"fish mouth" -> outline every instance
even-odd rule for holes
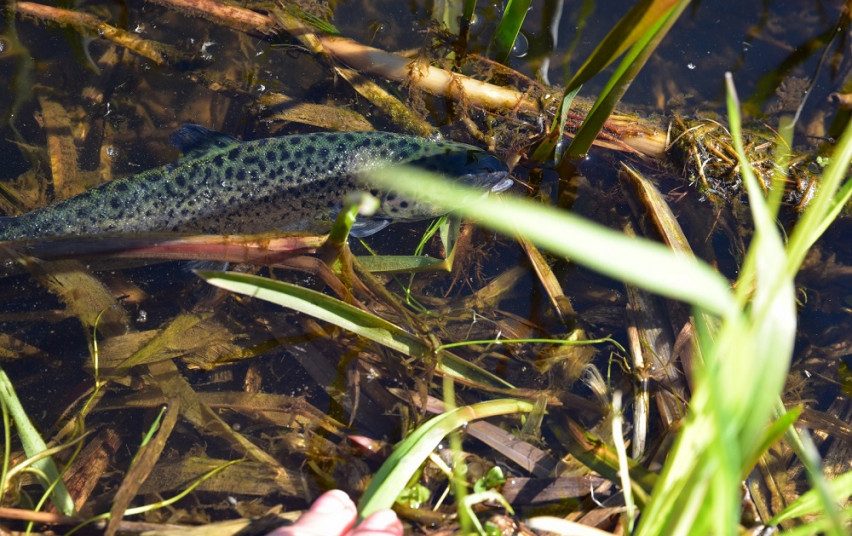
[[[495,173],[491,173],[496,177],[493,177],[496,181],[494,185],[490,188],[490,192],[495,193],[499,193],[504,191],[508,189],[514,185],[514,181],[511,177],[508,172],[499,172]]]
[[[462,183],[485,189],[490,193],[497,193],[505,191],[513,185],[514,181],[510,176],[509,171],[493,171],[493,172],[470,174],[462,177]]]

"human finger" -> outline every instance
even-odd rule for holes
[[[376,512],[368,517],[350,532],[347,536],[403,536],[403,527],[395,512],[389,509]]]
[[[313,504],[292,526],[280,527],[266,536],[342,536],[354,525],[357,515],[357,508],[346,493],[340,490],[331,490],[320,496]]]

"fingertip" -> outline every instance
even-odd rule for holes
[[[352,536],[402,536],[403,532],[403,527],[401,522],[393,510],[388,509],[376,512],[365,519],[352,531]]]
[[[340,490],[332,490],[323,494],[315,500],[309,510],[305,511],[302,515],[293,525],[282,527],[266,536],[329,536],[345,534],[355,523],[357,515],[357,509],[355,505],[346,493]]]
[[[324,514],[331,513],[339,514],[344,513],[356,512],[357,508],[347,493],[339,489],[335,489],[326,492],[316,499],[310,509],[311,512]]]

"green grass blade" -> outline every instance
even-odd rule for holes
[[[743,472],[742,476],[744,480],[747,475],[757,463],[760,457],[781,439],[793,425],[800,415],[802,411],[802,407],[796,407],[785,412],[770,425],[764,432],[763,438],[753,452],[747,454],[746,462],[743,465]]]
[[[737,285],[742,312],[727,318],[715,338],[708,337],[709,329],[702,328],[701,342],[707,362],[696,374],[696,386],[691,404],[692,413],[669,458],[651,502],[643,513],[637,535],[669,533],[684,525],[706,527],[714,534],[734,534],[738,523],[740,503],[737,485],[759,454],[788,429],[795,415],[791,412],[767,428],[766,424],[776,409],[792,355],[796,324],[793,279],[795,273],[774,222],[772,205],[765,200],[743,148],[739,108],[732,82],[728,77],[730,127],[747,191],[755,227],[755,233]],[[842,522],[822,484],[817,462],[809,470],[822,511],[829,513],[826,531],[842,534]],[[691,513],[679,505],[672,495],[704,497],[705,508]],[[809,216],[826,227],[825,217],[832,212],[811,207],[819,216]],[[836,199],[834,182],[823,193],[829,200]]]
[[[728,79],[730,128],[749,198],[755,231],[738,284],[739,310],[725,317],[718,333],[696,316],[705,363],[696,369],[690,415],[669,457],[636,531],[637,536],[667,534],[696,527],[713,534],[737,534],[741,501],[739,487],[743,474],[767,439],[766,427],[775,412],[775,403],[783,387],[792,354],[796,327],[796,313],[793,280],[786,270],[787,259],[782,239],[774,224],[771,210],[744,154],[738,104],[733,85]],[[677,496],[689,497],[691,504],[701,503],[701,508],[683,508]],[[769,434],[781,432],[770,427]]]
[[[818,495],[816,490],[810,490],[802,495],[790,504],[783,510],[770,520],[768,524],[774,526],[786,521],[821,512],[821,500]],[[852,494],[852,471],[849,471],[828,482],[828,487],[833,499],[839,504],[844,504]]]
[[[525,19],[532,0],[508,0],[503,15],[492,39],[489,49],[489,55],[495,60],[502,63],[506,62]]]
[[[740,370],[747,373],[747,381],[741,383],[744,389],[741,403],[749,410],[743,429],[750,437],[740,437],[744,447],[752,447],[774,411],[775,396],[781,393],[792,354],[796,328],[795,290],[793,284],[793,274],[786,272],[787,259],[784,245],[760,186],[746,155],[742,137],[739,108],[731,75],[727,74],[729,120],[734,146],[739,157],[741,173],[747,190],[755,231],[749,250],[748,255],[756,260],[754,264],[756,285],[753,291],[751,313],[754,329],[754,341],[760,341],[750,362],[752,370]],[[737,373],[732,373],[731,379],[745,378]],[[727,389],[737,389],[735,384],[726,386]]]
[[[228,272],[198,272],[208,283],[221,288],[284,306],[333,324],[408,356],[423,358],[432,356],[432,349],[418,338],[392,323],[328,295],[291,284],[253,275]],[[438,354],[439,359],[438,368],[442,372],[464,381],[482,384],[495,388],[512,388],[512,385],[493,374],[451,353],[443,351]]]
[[[11,418],[5,401],[5,397],[0,397],[0,413],[2,413],[3,436],[4,440],[2,458],[0,470],[0,504],[4,504],[4,497],[7,486],[7,480],[11,456]]]
[[[586,154],[606,120],[631,83],[687,5],[690,0],[681,0],[667,10],[660,11],[655,17],[649,16],[641,21],[647,25],[646,30],[637,36],[637,40],[630,48],[596,100],[560,161],[560,165],[567,165],[567,159],[577,158]]]
[[[399,444],[374,476],[359,503],[359,514],[361,519],[365,518],[376,511],[389,508],[393,505],[397,497],[426,458],[450,432],[474,420],[494,416],[533,411],[532,403],[511,399],[498,399],[458,408],[433,418],[422,425],[408,436],[403,442]]]
[[[789,171],[790,159],[792,155],[793,139],[795,124],[792,117],[788,116],[782,116],[779,122],[779,126],[777,130],[777,136],[778,140],[773,154],[774,168],[770,190],[767,201],[771,209],[773,218],[776,218],[780,209],[786,189],[786,183],[789,179]]]
[[[634,239],[569,213],[531,201],[508,197],[500,198],[483,196],[481,190],[460,186],[423,171],[409,168],[395,168],[373,171],[367,178],[370,182],[454,211],[482,225],[511,236],[521,235],[551,252],[568,258],[602,273],[671,298],[695,304],[710,312],[721,315],[731,311],[735,304],[727,281],[708,265],[695,259],[675,253],[658,243],[643,239]]]
[[[369,255],[367,256],[357,256],[356,258],[366,270],[375,273],[397,273],[414,272],[428,270],[448,270],[447,259],[438,259],[430,256],[406,255]]]
[[[832,155],[828,166],[822,174],[817,193],[793,231],[787,246],[788,256],[788,272],[795,273],[801,265],[808,250],[824,231],[846,204],[852,194],[852,180],[850,180],[850,160],[852,160],[852,121],[846,127]]]
[[[450,487],[453,491],[460,531],[464,534],[471,534],[473,528],[478,522],[474,513],[464,507],[468,494],[466,478],[467,468],[464,462],[464,455],[462,447],[462,438],[459,430],[453,429],[446,435],[452,462],[450,476]],[[452,379],[445,376],[442,380],[442,388],[444,407],[444,413],[452,413],[458,408],[456,401],[455,384]],[[429,451],[425,454],[429,457]]]
[[[534,161],[542,163],[553,157],[556,162],[560,161],[563,151],[558,151],[559,144],[563,139],[569,111],[574,99],[583,86],[580,86],[571,91],[566,91],[562,99],[558,113],[553,120],[550,131],[535,150],[531,159]]]
[[[821,517],[806,524],[783,530],[783,536],[821,536],[827,533],[830,527],[831,521],[825,517]],[[841,512],[847,527],[852,519],[852,507],[848,507]]]
[[[805,467],[813,490],[819,502],[819,506],[828,525],[823,532],[831,536],[843,536],[849,533],[844,528],[845,523],[839,505],[834,501],[833,494],[822,468],[822,462],[819,451],[807,431],[796,434],[798,444],[795,451]],[[795,432],[795,428],[791,429]]]
[[[610,31],[576,73],[566,85],[566,93],[580,86],[604,69],[630,48],[676,5],[682,3],[677,0],[640,0],[634,6]]]
[[[47,445],[33,425],[26,413],[17,396],[11,381],[4,371],[0,368],[0,396],[13,420],[25,452],[29,458],[47,450]],[[59,471],[52,458],[48,457],[35,462],[34,467],[45,476],[48,481],[44,484],[47,489],[55,482],[51,493],[53,503],[64,515],[74,515],[75,511],[73,500],[64,484],[61,480]]]
[[[439,220],[439,230],[441,243],[446,254],[446,258],[448,270],[451,270],[456,252],[456,248],[461,231],[461,221],[458,217],[452,216],[444,216]],[[417,253],[422,255],[422,247]]]
[[[755,394],[746,397],[749,409],[740,437],[744,450],[753,448],[760,432],[760,424],[765,421],[764,412],[773,412],[772,406],[778,404],[792,354],[795,335],[795,306],[793,281],[798,265],[788,256],[774,222],[773,213],[763,197],[762,191],[745,154],[741,131],[739,108],[731,75],[726,75],[732,139],[740,161],[742,174],[749,196],[749,203],[755,223],[755,233],[748,254],[753,263],[747,262],[745,266],[754,266],[755,272],[753,279],[757,282],[752,299],[752,315],[755,328],[751,340],[763,342],[755,346],[751,363],[756,369],[751,375],[756,379],[749,386]],[[842,518],[831,498],[820,465],[819,454],[806,434],[800,438],[798,451],[829,522],[828,534],[844,534]],[[822,202],[811,205],[803,217],[806,228],[814,221],[819,223],[818,228],[826,227],[831,202],[835,197],[834,193],[841,180],[841,175],[828,177],[834,170],[828,169],[825,174],[822,186]],[[835,152],[836,157],[843,157],[842,145]],[[811,242],[797,247],[810,248]],[[747,280],[751,274],[743,273],[743,279]],[[815,241],[815,232],[809,235]],[[848,171],[848,153],[846,162]]]

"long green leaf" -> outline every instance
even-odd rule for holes
[[[817,193],[800,219],[792,233],[787,247],[789,260],[788,271],[794,274],[801,265],[808,250],[822,234],[833,219],[847,202],[852,194],[852,180],[850,180],[850,161],[852,161],[852,121],[846,127],[832,155],[828,166],[822,175]]]
[[[505,63],[513,47],[530,6],[532,0],[508,0],[502,17],[493,37],[489,50],[490,56],[498,62]]]
[[[571,91],[580,86],[603,70],[637,42],[661,18],[678,3],[678,0],[640,0],[634,6],[610,31],[568,83],[566,87],[566,93]]]
[[[726,77],[728,89],[728,105],[733,143],[740,160],[741,171],[749,196],[749,203],[755,223],[755,234],[749,249],[746,267],[755,266],[756,285],[753,293],[751,314],[754,324],[753,341],[760,341],[748,362],[753,370],[744,371],[742,366],[735,365],[738,380],[750,375],[753,379],[743,385],[745,391],[744,402],[748,404],[748,411],[739,436],[744,450],[752,448],[761,432],[759,428],[777,404],[788,371],[795,335],[795,304],[793,280],[798,266],[791,263],[774,223],[773,214],[763,198],[762,191],[746,157],[741,131],[739,107],[732,78],[729,72]],[[827,533],[839,536],[845,533],[840,512],[833,501],[820,465],[819,455],[809,436],[803,435],[798,442],[798,453],[806,468],[815,492],[822,502],[822,507],[830,524]],[[827,178],[822,195],[826,200],[809,207],[805,226],[810,224],[816,214],[825,219],[830,210],[829,205],[835,197],[835,191],[841,180],[840,176]],[[844,146],[835,151],[841,159]],[[732,386],[736,393],[737,385],[725,385],[729,390]],[[746,272],[743,276],[747,282],[750,274]],[[827,170],[827,175],[837,170]]]
[[[208,283],[224,289],[284,306],[333,324],[411,357],[427,357],[432,355],[432,349],[418,338],[390,322],[323,293],[291,284],[253,275],[230,272],[198,272]],[[482,384],[498,389],[513,388],[511,384],[491,373],[449,352],[443,351],[438,353],[439,361],[438,366],[439,370],[463,381]]]
[[[448,270],[449,267],[446,259],[440,259],[428,256],[418,255],[367,255],[356,257],[363,267],[367,270],[374,273],[390,273],[413,272],[428,270]]]
[[[774,526],[788,520],[799,518],[808,515],[819,513],[821,510],[821,500],[815,490],[810,490],[802,495],[790,504],[783,510],[770,520],[768,524]],[[828,486],[833,499],[839,504],[845,503],[852,494],[852,471],[848,471],[833,480],[828,482]]]
[[[783,536],[823,536],[828,532],[832,525],[831,520],[824,516],[799,526],[783,530]],[[852,507],[846,507],[841,513],[845,521],[847,528],[852,520]]]
[[[567,165],[567,159],[577,158],[586,154],[609,116],[636,76],[690,1],[680,0],[668,9],[664,9],[658,12],[652,10],[642,21],[646,26],[645,31],[637,35],[637,38],[597,98],[574,137],[571,144],[562,157],[559,165]]]
[[[727,281],[709,266],[699,260],[675,253],[658,243],[643,239],[631,239],[622,234],[566,212],[534,202],[510,197],[500,198],[483,196],[481,190],[460,186],[420,170],[408,168],[395,168],[372,171],[366,178],[373,183],[454,211],[483,225],[509,235],[519,235],[556,254],[564,256],[604,274],[669,297],[697,305],[712,313],[723,315],[735,306]]]
[[[775,411],[775,403],[783,387],[792,354],[796,327],[796,313],[793,277],[786,271],[787,259],[782,239],[773,222],[772,214],[744,152],[738,104],[732,82],[728,79],[730,128],[748,195],[755,231],[737,286],[738,309],[725,317],[718,333],[696,316],[700,346],[705,359],[696,369],[690,415],[672,450],[636,531],[636,536],[678,533],[690,530],[697,533],[736,534],[742,505],[739,488],[743,474],[767,440],[767,426]],[[769,429],[769,435],[777,435],[781,426]]]
[[[569,112],[574,99],[581,89],[582,85],[573,90],[564,94],[557,115],[554,116],[550,131],[547,135],[536,148],[531,158],[533,161],[542,163],[553,156],[555,161],[560,162],[564,149],[560,151],[557,149],[564,136]]]
[[[740,168],[748,194],[755,231],[748,253],[755,261],[754,265],[756,285],[751,296],[751,311],[755,340],[760,342],[749,364],[754,368],[746,369],[744,364],[731,362],[732,371],[730,379],[741,380],[743,389],[741,403],[748,408],[748,416],[743,429],[750,435],[741,438],[745,447],[753,446],[760,436],[774,409],[775,395],[780,395],[787,373],[789,361],[792,356],[796,327],[795,291],[793,284],[793,275],[786,270],[787,260],[784,244],[773,219],[771,210],[746,155],[741,133],[741,121],[732,78],[729,73],[726,78],[728,87],[728,111],[733,143],[740,161]],[[725,385],[728,390],[736,389],[736,385]],[[749,372],[745,378],[740,372]],[[729,393],[726,399],[731,401]]]
[[[403,442],[399,444],[374,476],[359,503],[359,515],[362,519],[379,510],[390,508],[413,475],[428,456],[450,432],[474,420],[493,416],[533,411],[533,403],[511,399],[498,399],[458,408],[433,418],[422,425],[408,436]]]
[[[47,445],[28,417],[16,394],[11,381],[4,371],[0,368],[0,403],[5,405],[15,424],[19,438],[28,457],[32,457],[47,450]],[[65,515],[73,515],[75,511],[73,500],[64,484],[61,480],[58,468],[51,457],[47,457],[35,462],[34,466],[49,480],[44,485],[46,489],[56,482],[51,495],[53,504]]]
[[[757,463],[760,457],[765,453],[782,438],[793,425],[800,415],[802,411],[802,407],[795,407],[784,413],[773,422],[764,432],[763,438],[753,452],[747,454],[746,460],[743,466],[743,478],[747,477],[747,475]]]

